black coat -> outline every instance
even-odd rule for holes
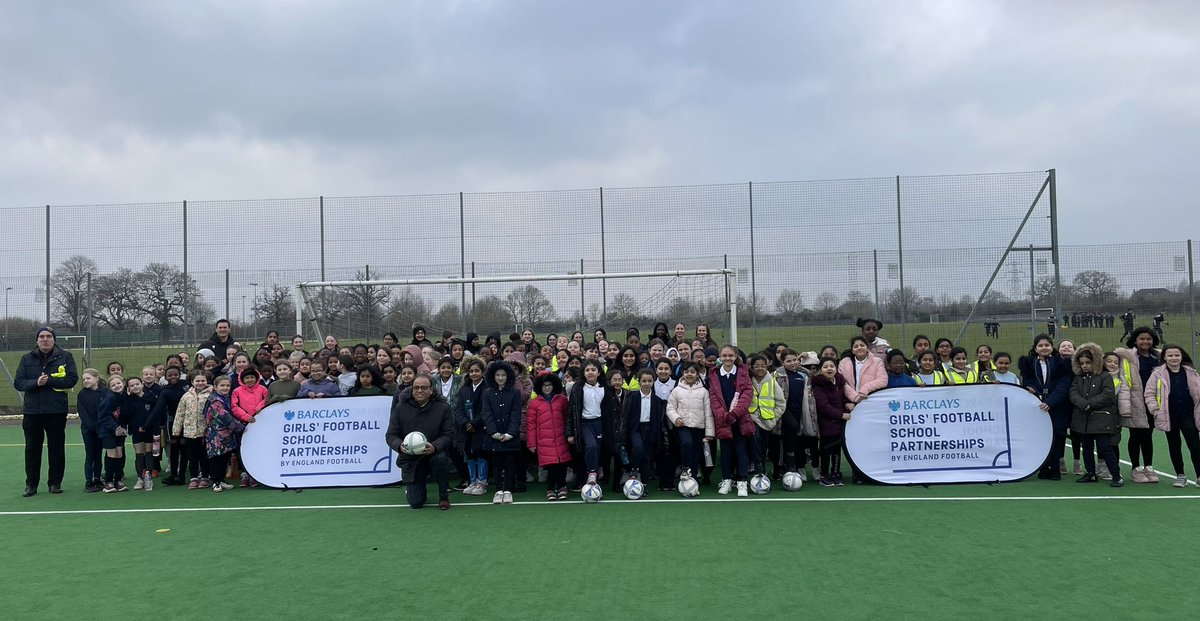
[[[614,390],[601,380],[604,390],[604,396],[601,402],[601,418],[603,429],[602,433],[604,438],[602,446],[613,447],[613,438],[619,437],[624,429],[620,407],[620,403]],[[566,436],[576,438],[576,446],[581,446],[580,435],[582,427],[583,398],[583,392],[586,382],[580,381],[573,385],[569,397]]]
[[[622,433],[618,438],[623,442],[630,442],[640,423],[642,399],[650,399],[650,427],[653,433],[651,445],[657,447],[660,443],[665,416],[666,404],[653,390],[647,397],[639,390],[626,393],[624,400],[624,412]]]
[[[100,406],[104,395],[107,391],[103,389],[95,390],[84,389],[80,391],[77,397],[77,409],[80,421],[81,431],[85,433],[97,433],[99,424],[100,412]]]
[[[49,353],[44,355],[36,348],[21,357],[14,380],[14,388],[24,394],[22,413],[26,415],[51,414],[66,414],[68,410],[68,391],[78,383],[78,375],[73,355],[55,345]],[[37,380],[43,373],[50,377],[45,386],[38,386]]]
[[[471,449],[473,451],[481,450],[482,446],[484,424],[481,399],[487,382],[481,382],[477,388],[472,387],[470,380],[466,378],[459,390],[460,395],[454,411],[454,419],[456,431],[455,440],[455,446],[461,450]],[[475,432],[465,430],[469,423]]]
[[[385,438],[388,445],[398,454],[397,463],[405,482],[410,482],[409,476],[416,470],[410,466],[423,457],[403,453],[400,449],[404,439],[409,433],[418,431],[424,434],[428,442],[434,446],[435,454],[447,450],[452,446],[454,430],[453,418],[447,403],[439,394],[434,393],[424,405],[419,405],[409,391],[392,409],[388,428]]]

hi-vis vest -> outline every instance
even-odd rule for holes
[[[768,375],[764,380],[761,386],[755,389],[749,411],[752,414],[758,412],[759,416],[762,420],[771,420],[775,418],[775,408],[776,402],[775,398],[776,382],[773,376]]]
[[[946,379],[945,374],[935,368],[932,374],[934,378],[933,385],[942,385],[948,383]],[[924,382],[920,376],[920,374],[914,374],[913,376],[919,386],[925,386],[929,385]]]
[[[969,367],[964,375],[962,375],[952,368],[947,370],[946,375],[947,384],[970,384],[977,383],[977,377],[976,372]]]

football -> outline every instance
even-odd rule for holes
[[[594,483],[588,483],[583,486],[581,490],[581,496],[585,503],[595,503],[600,501],[603,496],[603,491],[601,485]]]
[[[411,454],[418,454],[423,450],[424,446],[427,442],[426,436],[417,430],[406,435],[403,440],[402,444],[406,451]]]
[[[751,491],[755,494],[761,495],[769,493],[771,488],[771,481],[769,476],[765,474],[760,473],[755,475],[751,478],[749,486]]]
[[[624,483],[623,490],[625,497],[631,500],[636,500],[644,497],[645,489],[644,485],[640,480],[631,478]]]
[[[698,482],[692,477],[681,477],[677,486],[677,489],[680,495],[684,497],[695,497],[700,495],[700,487]]]
[[[785,491],[799,491],[803,485],[804,479],[800,473],[792,471],[789,471],[782,476],[782,486]]]

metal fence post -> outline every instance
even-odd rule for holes
[[[754,220],[753,197],[753,189],[752,180],[748,184],[748,201],[749,223],[750,251],[751,306],[752,326],[752,346],[756,351],[758,347],[757,318],[757,303],[756,280],[755,251]]]
[[[606,246],[604,203],[604,194],[603,187],[599,187],[599,194],[600,232],[601,237],[600,242],[600,251],[601,273],[607,273],[606,262]],[[607,302],[606,279],[601,279],[602,290],[601,295],[602,299],[601,304],[601,323],[603,323],[607,316]]]
[[[45,207],[45,235],[46,239],[45,250],[45,318],[46,325],[50,325],[51,321],[51,214],[51,208],[48,203]]]
[[[464,193],[460,191],[459,194],[460,236],[460,273],[462,278],[466,278],[465,245],[465,212]],[[461,302],[460,311],[460,329],[465,338],[466,328],[466,286],[464,282],[460,287]]]
[[[191,291],[190,282],[188,274],[188,227],[187,202],[185,199],[182,203],[182,245],[183,297],[182,301],[183,307],[182,311],[183,323],[183,338],[185,345],[190,346],[189,331],[190,303]]]
[[[902,224],[900,176],[896,175],[896,199],[897,221],[898,252],[899,288],[901,343],[903,348],[908,346],[908,342],[906,329],[907,293],[905,289],[904,270],[904,258]]]
[[[580,317],[577,328],[582,331],[586,323],[585,285],[586,281],[582,278],[579,280],[580,292]],[[581,277],[584,273],[584,260],[581,257],[579,273]],[[601,279],[602,283],[605,279]]]
[[[320,281],[326,281],[325,241],[325,225],[324,202],[324,196],[319,196],[319,247],[320,269]],[[322,286],[322,293],[326,289]]]
[[[1035,278],[1035,269],[1034,246],[1030,243],[1029,250],[1030,286],[1030,301],[1031,317],[1030,315],[1031,340],[1036,337],[1037,333],[1036,320],[1036,300],[1035,291],[1036,287]]]
[[[228,319],[230,316],[230,271],[227,267],[224,271],[225,299],[225,311],[224,318]]]
[[[1056,169],[1048,169],[1048,175],[1050,210],[1051,240],[1051,250],[1054,267],[1055,291],[1055,317],[1061,321],[1062,315],[1062,293],[1061,270],[1058,237],[1057,201],[1056,192]]]
[[[1197,356],[1197,336],[1196,319],[1195,296],[1195,286],[1193,250],[1193,243],[1190,238],[1187,242],[1188,262],[1188,285],[1190,313],[1191,351],[1193,356]]]
[[[877,318],[881,316],[880,309],[879,280],[878,257],[878,250],[873,248],[873,267],[874,289],[874,317]]]

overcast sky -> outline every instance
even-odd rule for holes
[[[1064,244],[1187,238],[1197,204],[1196,152],[1200,134],[1200,2],[881,2],[43,2],[5,2],[0,10],[0,206],[56,204],[637,186],[1058,169]],[[1145,225],[1122,226],[1132,213]]]

